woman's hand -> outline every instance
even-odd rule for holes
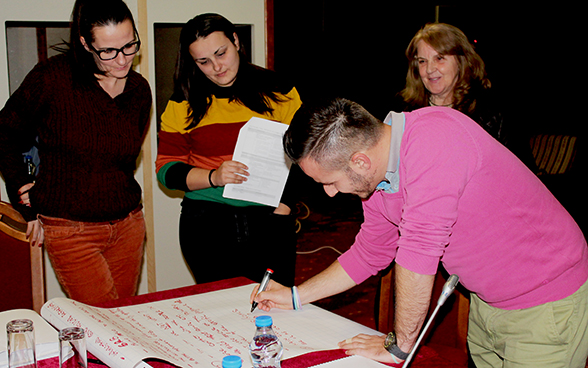
[[[291,289],[284,286],[272,280],[271,279],[265,290],[257,295],[259,284],[252,291],[250,298],[250,304],[254,301],[258,302],[258,308],[267,312],[273,308],[286,309],[293,309]]]
[[[205,189],[212,187],[221,187],[227,184],[240,184],[247,180],[247,176],[249,176],[248,167],[240,162],[230,160],[232,161],[225,161],[216,169],[212,171],[198,167],[193,167],[189,172],[186,179],[186,185],[190,191]]]
[[[41,225],[41,223],[37,220],[27,222],[27,228],[26,235],[29,240],[31,246],[41,246],[44,241],[44,231]],[[18,191],[20,198],[20,203],[28,207],[31,207],[30,199],[29,194],[30,189],[34,186],[34,183],[29,183],[22,186]]]
[[[211,177],[212,183],[216,186],[224,186],[227,184],[240,184],[246,181],[249,175],[247,166],[237,161],[224,161],[213,173]]]
[[[31,246],[42,246],[44,239],[44,230],[39,220],[28,221],[26,235],[29,240]]]
[[[288,215],[291,213],[291,209],[286,205],[282,203],[279,203],[279,206],[275,209],[273,213],[279,215]]]
[[[385,336],[360,334],[352,338],[347,339],[338,343],[339,348],[344,349],[346,354],[351,355],[360,355],[368,358],[374,360],[386,363],[395,363],[391,355],[384,347]],[[400,363],[403,360],[396,358]]]
[[[28,207],[31,207],[30,201],[29,194],[30,189],[34,186],[34,183],[30,183],[23,185],[18,191],[18,193],[20,197],[20,203]]]

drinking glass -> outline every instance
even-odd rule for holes
[[[37,368],[35,338],[34,333],[33,322],[29,319],[18,319],[8,322],[6,326],[7,338],[8,368]]]
[[[60,368],[87,368],[87,356],[85,334],[83,329],[78,327],[68,327],[63,329],[59,333],[60,355]]]

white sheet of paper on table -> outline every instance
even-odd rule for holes
[[[252,368],[247,348],[255,331],[254,320],[256,316],[263,314],[271,315],[274,322],[274,330],[285,346],[283,360],[312,351],[337,349],[338,342],[361,333],[382,335],[374,330],[312,305],[305,305],[300,311],[280,310],[250,312],[249,296],[254,285],[248,285],[239,287],[127,307],[105,309],[92,307],[66,299],[56,298],[43,305],[42,315],[53,324],[61,328],[71,323],[80,324],[86,329],[88,350],[109,366],[134,368],[142,360],[149,357],[159,358],[173,363],[181,367],[210,366],[219,367],[223,356],[233,354],[242,356],[244,368]]]
[[[241,128],[233,156],[233,160],[238,161],[248,166],[249,175],[243,184],[227,184],[222,195],[226,198],[245,200],[275,207],[279,205],[281,197],[291,166],[291,162],[285,155],[282,144],[282,138],[288,126],[284,124],[261,118],[253,117]]]
[[[355,355],[317,365],[308,368],[355,368],[359,367],[364,368],[377,368],[388,367],[388,366],[370,359],[360,356]]]

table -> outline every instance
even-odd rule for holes
[[[246,285],[255,283],[246,278],[240,277],[236,278],[162,291],[130,297],[102,303],[96,306],[103,308],[113,308],[146,303],[203,293]],[[338,359],[342,358],[346,356],[343,350],[339,349],[333,350],[314,352],[284,360],[282,363],[282,368],[304,368]],[[457,365],[441,358],[433,349],[424,346],[419,349],[410,366],[411,368],[459,367],[464,368],[464,366]],[[38,365],[39,368],[58,368],[58,358],[53,358],[40,361]],[[148,363],[155,368],[169,368],[174,366],[165,362],[157,361],[149,361]],[[106,365],[89,362],[88,368],[104,368]],[[396,367],[401,367],[401,365],[389,364],[389,366]],[[90,353],[89,354],[89,359],[95,359]],[[342,341],[347,336],[341,336]]]

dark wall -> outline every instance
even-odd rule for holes
[[[387,103],[404,85],[406,69],[404,49],[414,34],[427,19],[434,19],[434,7],[419,10],[420,15],[416,17],[398,17],[397,13],[415,13],[417,6],[393,6],[391,2],[382,2],[376,6],[367,5],[360,7],[345,5],[338,1],[327,0],[321,1],[304,0],[293,2],[275,1],[275,69],[292,75],[304,100],[327,96],[338,96],[355,100],[380,117],[388,112]]]
[[[407,65],[404,50],[413,36],[425,23],[435,21],[435,6],[419,2],[414,5],[393,1],[360,1],[344,4],[334,0],[300,0],[295,2],[275,1],[275,69],[292,76],[305,101],[322,96],[342,96],[359,102],[381,119],[390,109],[390,101],[404,86]],[[494,88],[500,95],[512,123],[529,132],[555,130],[576,134],[583,133],[583,123],[579,119],[577,107],[583,104],[577,83],[581,77],[572,70],[575,63],[585,64],[576,52],[581,50],[579,16],[586,13],[586,5],[520,7],[477,4],[473,5],[446,5],[439,8],[440,21],[452,24],[463,30],[466,34],[484,60]]]

